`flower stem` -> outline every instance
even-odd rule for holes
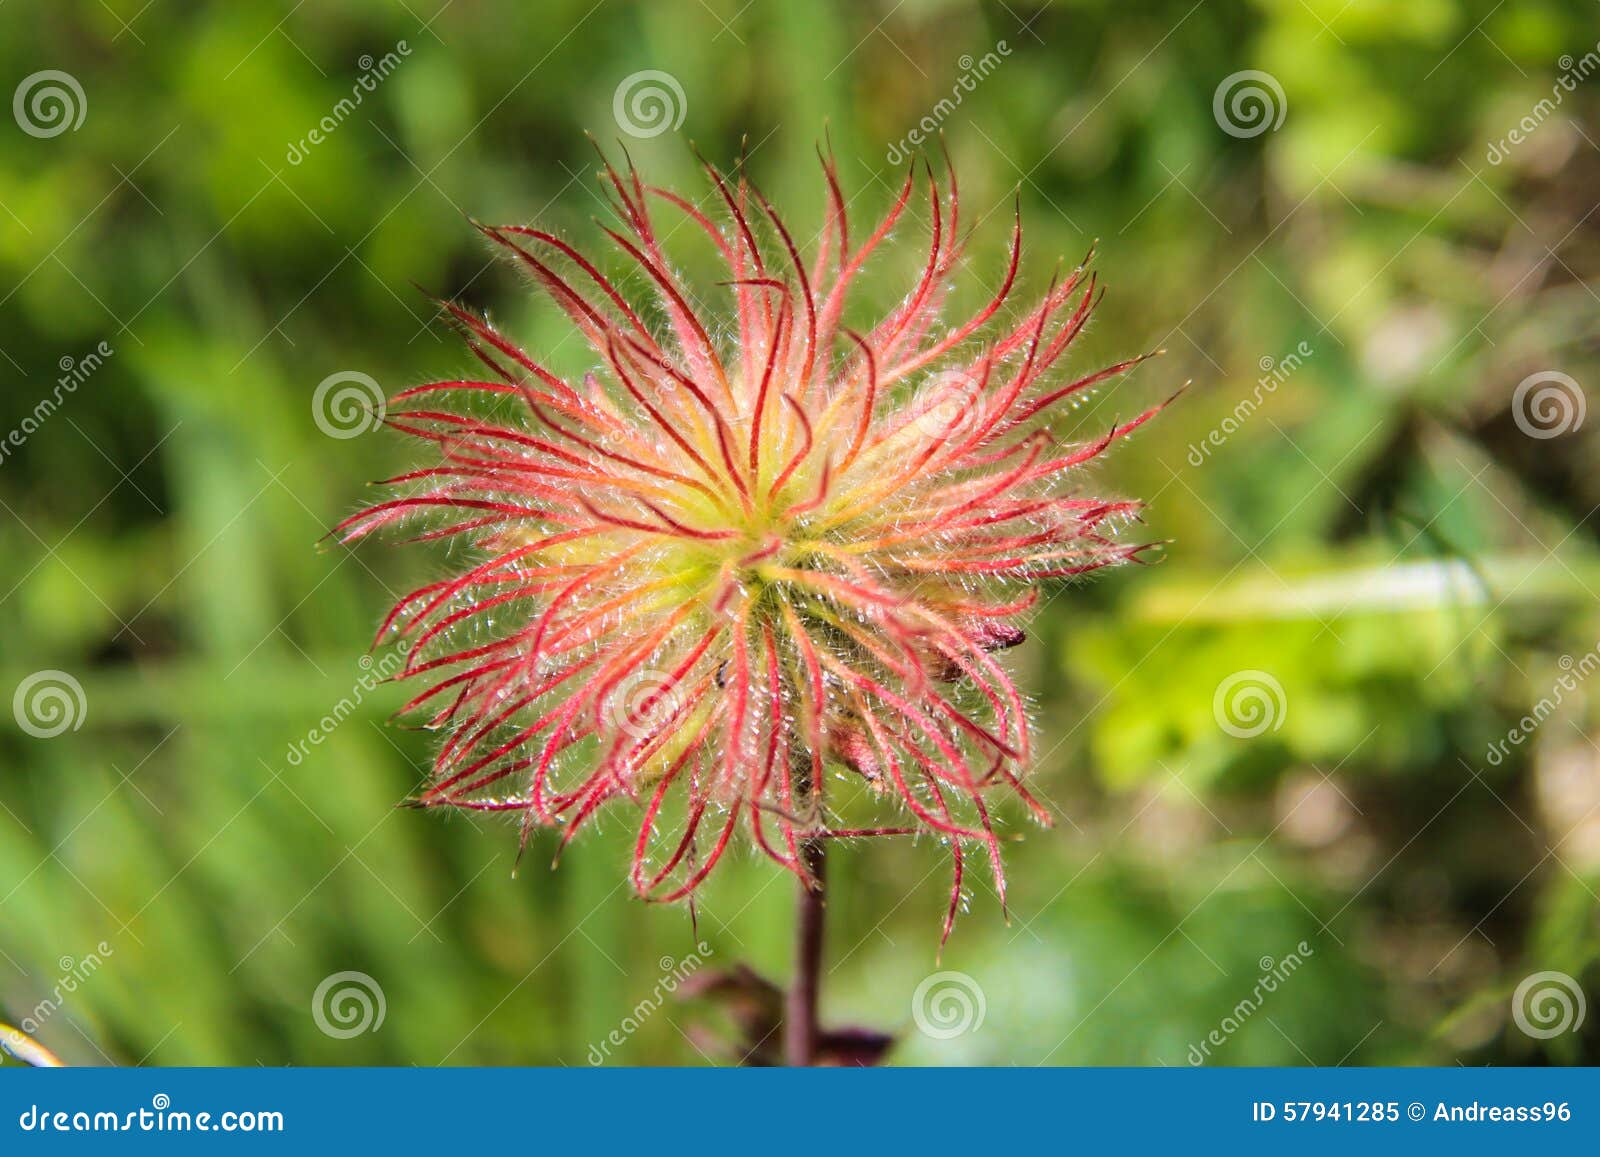
[[[808,839],[799,846],[801,858],[814,880],[814,886],[801,885],[798,899],[795,972],[787,997],[784,1038],[786,1064],[796,1067],[809,1067],[815,1065],[819,1037],[818,1014],[825,912],[825,839]]]

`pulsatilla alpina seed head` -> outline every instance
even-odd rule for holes
[[[1085,442],[1065,443],[1047,425],[1055,412],[1142,358],[1072,379],[1058,369],[1097,301],[1095,279],[1081,266],[1024,309],[1009,308],[1022,254],[1019,217],[998,289],[975,315],[950,325],[940,318],[963,253],[956,183],[926,170],[927,259],[904,299],[869,328],[850,328],[851,287],[915,201],[922,181],[913,167],[884,219],[863,238],[850,229],[834,163],[822,164],[827,210],[817,245],[807,254],[756,187],[709,167],[702,204],[607,166],[602,178],[621,226],[605,230],[649,292],[631,295],[567,240],[533,227],[482,228],[523,267],[590,345],[596,363],[580,380],[559,376],[468,310],[443,303],[488,374],[409,388],[389,403],[387,424],[432,444],[434,462],[388,481],[399,494],[347,519],[337,530],[346,542],[404,522],[472,548],[469,567],[403,597],[380,630],[410,637],[404,674],[430,683],[405,708],[446,734],[420,804],[522,812],[524,825],[565,825],[564,841],[608,808],[626,804],[639,820],[631,878],[639,894],[666,901],[691,895],[741,832],[773,861],[807,880],[807,839],[930,832],[950,847],[956,872],[946,933],[960,899],[963,855],[983,848],[1005,895],[990,797],[1015,795],[1043,822],[1050,816],[1020,783],[1031,757],[1024,700],[995,654],[1024,640],[1021,623],[1044,583],[1136,557],[1113,533],[1138,505],[1080,494],[1080,468],[1156,413],[1158,406]],[[672,268],[662,242],[679,228],[701,235],[726,265],[726,278],[691,288]]]

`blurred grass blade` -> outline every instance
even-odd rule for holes
[[[1280,574],[1276,571],[1252,573],[1220,587],[1203,580],[1176,582],[1150,590],[1137,600],[1135,618],[1154,622],[1318,619],[1360,613],[1374,614],[1451,609],[1469,606],[1586,600],[1596,567],[1586,561],[1569,564],[1548,558],[1505,556],[1470,563],[1464,560],[1437,560],[1329,570],[1309,575]]]
[[[0,1046],[13,1056],[25,1063],[36,1067],[64,1067],[64,1063],[49,1050],[28,1035],[4,1022],[0,1022]]]

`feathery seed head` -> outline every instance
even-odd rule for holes
[[[758,189],[707,166],[711,209],[606,165],[603,177],[622,227],[605,231],[651,288],[652,306],[631,300],[595,263],[558,236],[532,227],[482,228],[524,267],[592,346],[596,367],[578,382],[557,375],[466,309],[442,302],[489,375],[406,389],[387,410],[390,426],[434,444],[436,463],[389,480],[401,493],[342,522],[344,542],[405,522],[475,549],[470,568],[405,596],[380,629],[410,637],[405,673],[430,683],[406,708],[446,734],[420,804],[522,812],[524,840],[533,824],[565,824],[565,840],[619,800],[641,814],[631,878],[640,894],[665,901],[689,896],[717,865],[739,829],[783,868],[807,879],[803,840],[932,832],[951,847],[956,874],[945,935],[959,903],[964,851],[982,846],[1005,893],[989,795],[1016,795],[1045,823],[1050,815],[1021,785],[1031,755],[1023,698],[993,654],[1024,641],[1019,621],[1046,582],[1134,558],[1142,548],[1115,541],[1114,526],[1138,505],[1079,494],[1078,469],[1160,410],[1159,405],[1087,443],[1063,444],[1047,425],[1056,408],[1142,361],[1141,357],[1068,381],[1055,371],[1098,301],[1095,278],[1081,265],[1007,325],[997,323],[1016,282],[1022,245],[1019,216],[1001,284],[980,312],[951,327],[939,322],[962,253],[956,183],[926,172],[929,255],[907,297],[865,333],[844,322],[851,286],[906,212],[918,184],[913,167],[886,216],[866,238],[852,237],[834,163],[824,159],[827,219],[809,260]],[[667,262],[660,216],[701,231],[728,267],[725,282],[692,293]],[[725,334],[700,303],[717,291],[731,297]],[[849,829],[840,821],[875,800],[892,815]]]

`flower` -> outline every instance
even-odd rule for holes
[[[470,567],[403,597],[379,630],[411,639],[403,675],[430,682],[404,709],[447,733],[418,804],[521,812],[524,844],[533,825],[565,825],[564,840],[624,801],[639,813],[631,882],[648,899],[686,898],[714,870],[741,829],[773,861],[807,881],[806,840],[930,832],[950,846],[955,877],[945,935],[960,901],[964,854],[984,848],[1003,904],[1004,877],[989,796],[1012,794],[1045,823],[1050,814],[1021,784],[1031,756],[1024,698],[993,653],[1018,644],[1042,584],[1134,558],[1143,548],[1114,538],[1139,504],[1080,494],[1081,468],[1158,411],[1159,405],[1085,443],[1063,443],[1047,425],[1056,409],[1143,360],[1138,357],[1065,382],[1056,371],[1099,299],[1085,262],[1003,326],[1022,256],[1019,210],[1000,287],[978,313],[948,328],[939,319],[963,255],[956,184],[925,167],[929,242],[923,271],[902,301],[864,333],[844,320],[861,271],[906,214],[920,183],[913,165],[888,214],[864,240],[852,236],[834,162],[825,158],[826,221],[809,260],[760,190],[706,165],[713,211],[607,164],[603,176],[621,227],[605,229],[653,300],[637,301],[568,241],[535,227],[479,227],[518,261],[587,341],[596,364],[580,381],[559,376],[464,307],[441,303],[489,373],[485,379],[436,382],[400,392],[387,408],[388,425],[432,444],[438,461],[387,481],[401,492],[345,520],[335,531],[347,542],[405,522],[473,549]],[[682,225],[704,236],[728,271],[718,286],[689,287],[668,261],[663,241]],[[702,304],[715,290],[732,298],[725,315]]]

